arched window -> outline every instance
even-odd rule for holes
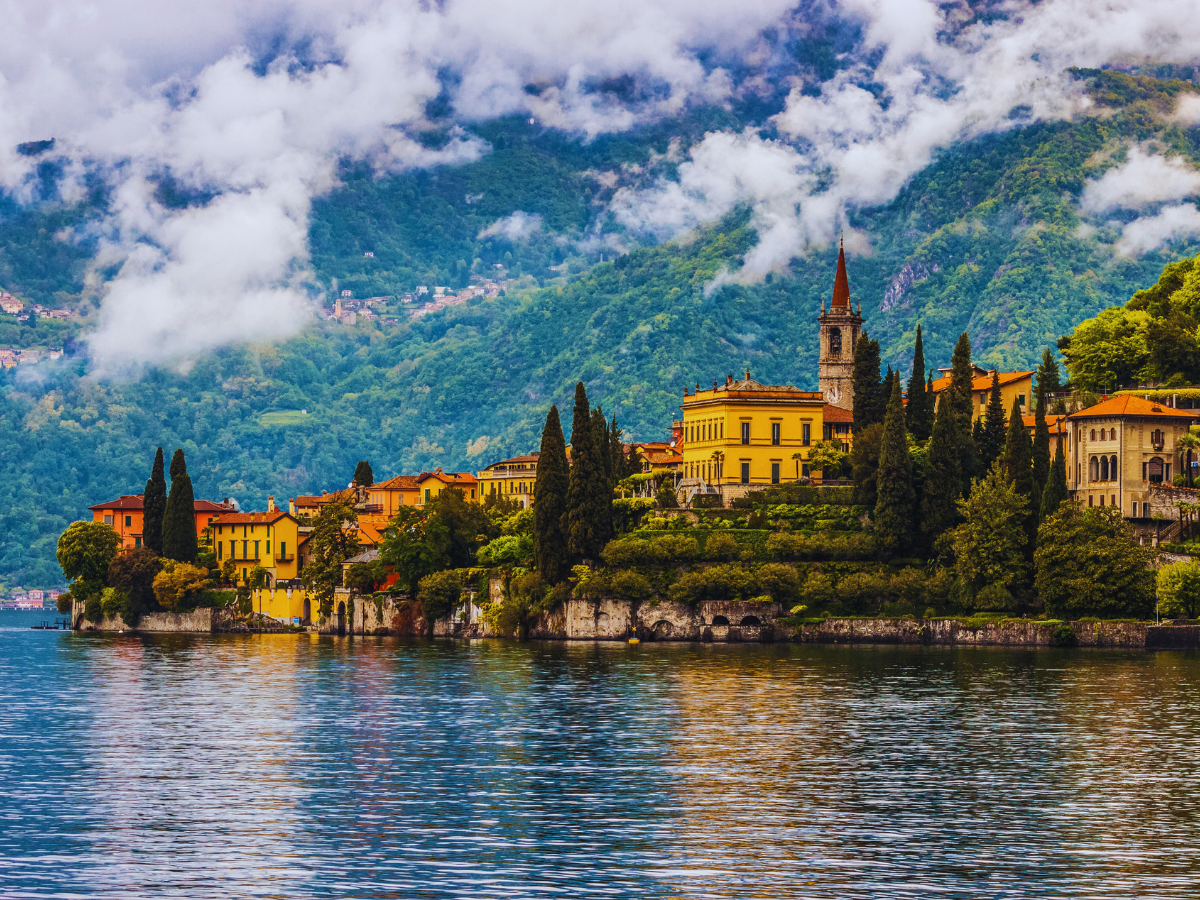
[[[829,350],[830,354],[840,356],[842,351],[842,337],[840,329],[836,328],[832,328],[829,332]]]
[[[1116,440],[1116,432],[1115,428],[1111,429],[1110,430],[1109,434],[1110,440]]]
[[[1164,471],[1164,461],[1159,457],[1152,457],[1148,464],[1148,479],[1150,483],[1162,483]]]
[[[1110,466],[1109,470],[1110,474],[1110,480],[1118,480],[1118,459],[1115,455],[1110,458]]]
[[[1096,440],[1096,433],[1095,429],[1092,429],[1090,433],[1090,440]]]
[[[1100,476],[1099,463],[1098,457],[1092,456],[1089,462],[1089,481],[1098,481]]]
[[[1100,467],[1099,480],[1104,481],[1109,481],[1109,458],[1106,456],[1100,458]]]

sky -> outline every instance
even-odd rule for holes
[[[1200,62],[1200,17],[1180,15],[1180,0],[1053,0],[967,4],[906,0],[786,3],[775,0],[594,0],[588,3],[353,0],[260,0],[254,3],[161,4],[137,0],[0,0],[0,188],[28,201],[34,161],[15,152],[19,143],[50,138],[67,171],[60,189],[69,197],[81,191],[85,172],[99,172],[111,185],[113,200],[95,267],[118,272],[102,286],[101,320],[88,345],[97,371],[115,373],[124,365],[180,364],[231,341],[279,339],[302,327],[315,302],[309,277],[307,232],[312,200],[335,188],[338,160],[364,160],[383,173],[476,160],[490,148],[463,128],[441,149],[430,150],[412,137],[425,126],[427,103],[444,95],[462,125],[516,112],[586,139],[677,114],[688,107],[781,93],[787,98],[764,132],[722,130],[707,135],[680,160],[677,178],[618,191],[611,213],[633,230],[667,240],[741,205],[749,206],[761,238],[740,269],[719,278],[752,282],[845,229],[848,251],[869,253],[865,237],[848,229],[848,211],[888,201],[945,146],[1025,122],[1085,114],[1089,103],[1065,68]],[[1098,222],[1118,208],[1142,213],[1123,219],[1120,252],[1142,254],[1175,237],[1200,234],[1198,172],[1152,146],[1140,146],[1083,192],[1080,211]],[[835,75],[822,83],[790,62],[785,48],[832,28],[852,35]],[[161,207],[155,185],[167,173],[180,184],[212,195],[211,202],[181,210]],[[625,101],[602,89],[605,80],[629,75],[640,89]],[[524,234],[541,223],[519,215],[495,224],[496,233]],[[1183,123],[1200,124],[1200,98],[1187,97],[1173,114]]]

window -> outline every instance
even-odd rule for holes
[[[1138,516],[1138,507],[1139,505],[1137,501],[1133,501],[1132,506],[1132,517],[1136,519]]]
[[[217,542],[217,557],[218,561],[223,559],[223,542]]]
[[[1109,474],[1110,472],[1110,480],[1118,480],[1118,463],[1117,456],[1113,455],[1110,459]]]
[[[1095,456],[1091,456],[1089,463],[1089,482],[1098,481],[1100,477],[1099,459]]]
[[[1090,433],[1090,439],[1094,441],[1095,439],[1096,441],[1096,433],[1095,429],[1092,429]]]
[[[780,484],[780,463],[776,462],[771,462],[771,484]]]
[[[242,542],[242,559],[249,559],[248,552],[248,541],[244,540]]]
[[[1104,508],[1105,504],[1105,499],[1104,495],[1101,495],[1099,499],[1099,506]]]
[[[105,514],[103,517],[103,524],[111,526],[114,524],[114,518],[113,514]]]
[[[741,422],[741,444],[746,445],[750,444],[750,422]]]
[[[720,422],[718,426],[719,430],[719,434],[718,437],[719,439],[723,439],[723,422]]]
[[[1094,499],[1092,495],[1089,495],[1088,500],[1088,504],[1090,508],[1094,505],[1093,502]]]
[[[1116,440],[1116,433],[1115,428],[1111,429],[1110,430],[1110,440]]]
[[[132,523],[132,517],[128,514],[125,518],[125,527],[131,527]]]
[[[230,558],[233,559],[236,557],[236,541],[230,539]]]
[[[750,462],[742,462],[740,468],[740,480],[742,484],[750,484]]]
[[[424,498],[425,502],[429,502],[431,498],[430,495],[430,489],[426,488],[424,492]]]
[[[802,442],[803,446],[809,446],[811,443],[811,425],[806,423],[802,425]]]
[[[832,328],[829,332],[829,350],[831,355],[840,356],[842,351],[842,337],[840,329],[836,328]]]
[[[772,445],[779,446],[781,442],[781,427],[780,423],[772,423],[771,428],[771,437]]]
[[[135,540],[135,549],[140,549],[142,546],[142,539],[140,536],[136,536],[134,540]]]
[[[834,426],[826,422],[823,426],[823,440],[831,440],[834,432]]]
[[[286,560],[287,556],[286,551],[286,542],[279,542],[279,558]]]
[[[267,540],[265,548],[266,555],[269,557],[271,554],[271,542]]]
[[[1152,457],[1148,464],[1148,481],[1153,484],[1163,483],[1166,470],[1163,460],[1159,457]]]
[[[1099,480],[1104,481],[1109,481],[1109,460],[1106,456],[1100,458],[1100,473]]]
[[[1145,481],[1147,480],[1147,463],[1142,463],[1142,480]]]
[[[260,559],[260,554],[259,549],[260,541],[256,540],[254,542],[255,547],[254,558],[256,560]]]
[[[1110,498],[1110,505],[1114,507],[1117,505],[1116,496],[1117,495],[1111,495]]]
[[[1026,404],[1026,394],[1018,394],[1018,402],[1020,406],[1024,407]]]
[[[802,464],[801,471],[802,476],[808,477],[810,473],[809,466],[806,462],[805,464]]]

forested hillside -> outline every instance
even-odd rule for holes
[[[85,358],[11,370],[0,377],[0,581],[44,587],[61,581],[53,553],[57,534],[91,504],[143,488],[155,446],[184,447],[198,497],[235,497],[245,505],[346,484],[358,458],[370,458],[378,477],[433,467],[475,469],[503,455],[533,449],[548,404],[567,405],[576,379],[636,439],[665,436],[683,388],[750,368],[757,379],[816,387],[816,306],[831,289],[836,249],[815,250],[759,284],[704,290],[721,268],[734,269],[757,238],[745,213],[735,213],[681,240],[613,256],[616,244],[638,247],[606,211],[614,190],[670,176],[692,141],[735,122],[728,111],[699,111],[675,121],[588,143],[509,119],[476,127],[492,150],[470,165],[379,177],[347,165],[342,185],[314,208],[309,240],[316,281],[367,296],[407,291],[419,283],[457,285],[499,262],[531,286],[394,325],[317,323],[278,346],[234,347],[214,354],[183,372],[152,371],[133,384],[88,379]],[[1078,73],[1087,81],[1098,112],[1071,122],[1032,124],[958,146],[923,171],[887,206],[857,212],[851,224],[871,238],[872,254],[850,259],[851,288],[891,364],[907,368],[914,328],[923,323],[927,361],[943,366],[960,331],[971,331],[980,362],[1026,367],[1081,321],[1155,283],[1165,263],[1197,254],[1200,246],[1178,242],[1137,257],[1115,252],[1119,222],[1090,221],[1078,211],[1086,182],[1122,162],[1133,144],[1147,141],[1200,161],[1200,130],[1173,125],[1165,116],[1176,93],[1195,85],[1108,73]],[[91,308],[96,289],[84,283],[93,244],[86,225],[109,200],[98,187],[84,204],[66,205],[49,188],[35,207],[0,202],[0,285],[29,300]],[[18,346],[48,338],[0,316],[0,338]],[[528,228],[490,228],[520,211]],[[164,183],[163,198],[179,205],[203,200],[177,196]]]

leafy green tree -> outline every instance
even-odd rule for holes
[[[958,503],[963,493],[959,432],[961,422],[949,403],[944,403],[937,412],[929,448],[927,465],[928,471],[921,500],[921,533],[928,552],[937,552],[939,539],[959,523]]]
[[[993,371],[988,403],[983,420],[982,433],[977,441],[981,464],[988,469],[1001,454],[1006,443],[1006,429],[1005,412],[1003,408],[1002,395],[997,371]]]
[[[380,551],[380,559],[394,570],[400,583],[406,587],[411,595],[415,596],[421,579],[450,565],[450,530],[429,510],[412,507],[401,507],[390,521]]]
[[[965,331],[959,338],[952,355],[951,368],[951,383],[946,397],[961,420],[957,433],[960,442],[959,455],[965,495],[969,494],[973,480],[981,472],[989,471],[982,467],[979,451],[972,432],[973,406],[973,385],[974,371],[971,360],[971,346],[969,336]]]
[[[1040,511],[1040,497],[1049,479],[1051,464],[1050,435],[1046,417],[1046,396],[1044,391],[1038,386],[1035,413],[1035,429],[1032,448],[1032,472],[1033,492],[1031,496],[1035,513]]]
[[[860,335],[856,345],[852,376],[854,428],[856,436],[870,425],[883,422],[887,398],[883,393],[881,378],[880,348],[878,342],[870,339],[865,330]]]
[[[1196,618],[1200,613],[1200,563],[1195,560],[1188,560],[1161,567],[1158,571],[1156,578],[1156,587],[1161,615],[1170,616],[1182,613],[1189,619]]]
[[[1005,476],[1025,500],[1029,501],[1033,494],[1032,443],[1023,422],[1019,403],[1014,398],[1003,454],[1003,467]]]
[[[439,526],[445,529],[446,539],[445,548],[448,567],[468,567],[475,564],[478,549],[486,541],[488,532],[492,525],[485,512],[479,504],[467,501],[462,490],[450,487],[426,504],[435,527]]]
[[[916,334],[912,371],[907,386],[908,402],[906,415],[909,431],[918,443],[923,443],[931,436],[933,424],[932,396],[926,392],[926,367],[923,349],[922,325],[918,324]]]
[[[188,563],[166,560],[162,569],[153,579],[152,585],[156,600],[161,607],[170,612],[177,612],[192,608],[197,598],[209,586],[210,580],[208,571]]]
[[[308,560],[300,574],[304,585],[312,597],[316,599],[320,617],[326,618],[332,613],[334,593],[343,580],[343,565],[346,560],[357,554],[359,546],[356,534],[357,515],[352,505],[343,499],[323,504],[313,523],[313,528],[308,541]]]
[[[360,561],[350,564],[346,569],[344,580],[345,587],[361,594],[366,594],[374,592],[377,584],[385,579],[380,577],[384,574],[375,562]]]
[[[1078,508],[1072,504],[1064,504],[1040,526],[1038,549],[1035,556],[1035,588],[1049,615],[1059,618],[1077,618],[1082,616],[1146,618],[1154,614],[1155,574],[1149,567],[1154,552],[1139,545],[1130,526],[1124,521],[1120,509],[1113,507]]]
[[[456,571],[442,571],[425,576],[420,581],[417,593],[417,598],[431,635],[434,621],[446,616],[461,597],[462,586],[461,579]]]
[[[553,585],[562,582],[569,572],[570,554],[568,547],[568,495],[570,488],[570,471],[557,407],[552,405],[547,415],[542,434],[536,477],[533,508],[534,518],[533,538],[536,567],[546,582]]]
[[[1066,360],[1072,386],[1077,390],[1100,391],[1141,379],[1149,374],[1150,352],[1146,336],[1153,318],[1147,311],[1113,307],[1103,311],[1097,316],[1079,324],[1072,335],[1060,339],[1059,346]]]
[[[885,556],[900,556],[910,543],[914,524],[913,517],[914,496],[912,481],[912,462],[909,452],[904,411],[899,378],[893,378],[891,398],[886,413],[880,450],[877,483],[877,500],[874,517],[875,530],[878,547]]]
[[[106,579],[107,584],[121,591],[127,602],[121,611],[121,617],[129,626],[135,626],[143,613],[154,611],[157,607],[153,586],[154,579],[162,569],[162,562],[154,552],[146,546],[116,555],[109,564]]]
[[[150,477],[145,486],[143,498],[143,545],[157,555],[162,554],[162,546],[164,519],[167,501],[167,490],[164,472],[164,457],[161,445],[157,449]]]
[[[1040,499],[1040,511],[1039,522],[1043,522],[1057,511],[1063,502],[1069,499],[1066,475],[1066,462],[1063,451],[1062,441],[1058,440],[1056,444],[1056,451],[1045,486]],[[1041,534],[1039,525],[1039,540]]]
[[[882,422],[876,422],[855,433],[849,457],[854,485],[854,503],[874,509],[877,502],[877,483],[880,453],[883,439],[884,427]]]
[[[194,507],[194,496],[182,449],[177,449],[174,453],[170,469],[172,479],[163,521],[162,557],[192,564],[196,561],[198,549]]]
[[[70,591],[75,599],[86,602],[89,597],[97,596],[106,585],[105,580],[110,566],[120,547],[120,538],[111,526],[95,522],[74,522],[60,536],[57,547],[57,559],[64,575],[71,582]]]
[[[820,441],[813,446],[807,460],[810,470],[822,472],[822,479],[840,478],[841,473],[849,458],[849,454],[842,450],[841,445],[835,441]],[[802,459],[804,454],[796,454]]]
[[[1017,491],[1007,477],[1001,463],[997,462],[982,481],[977,481],[968,498],[959,501],[959,511],[964,521],[954,530],[952,539],[957,594],[966,606],[976,606],[979,596],[986,588],[991,597],[1001,601],[985,604],[990,608],[1002,608],[1016,587],[1025,583],[1027,563],[1025,557],[1027,542],[1025,523],[1028,513],[1028,500]]]
[[[372,468],[368,460],[359,460],[356,466],[352,481],[354,485],[362,487],[370,486],[374,484],[374,478]]]

